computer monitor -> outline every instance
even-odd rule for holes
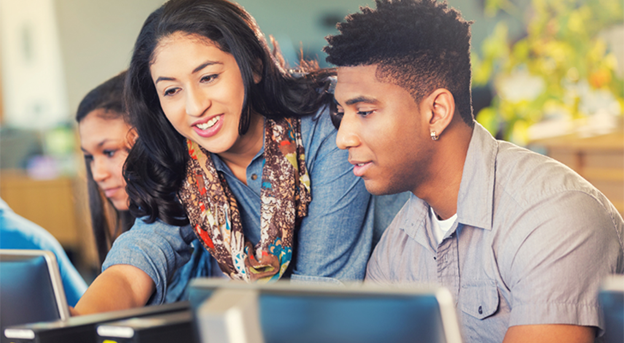
[[[360,342],[445,342],[449,343],[462,342],[453,300],[449,291],[443,288],[403,287],[386,287],[364,284],[344,285],[296,284],[286,281],[266,285],[250,284],[210,279],[196,279],[191,284],[190,294],[192,299],[201,299],[193,294],[206,294],[210,295],[201,306],[196,306],[195,320],[203,342]],[[237,338],[226,334],[215,336],[216,332],[233,334],[254,328],[257,324],[261,333],[252,334],[244,333]]]
[[[51,251],[39,250],[16,250],[0,249],[0,326],[4,332],[4,328],[12,325],[45,321],[64,320],[69,319],[69,311],[55,255]]]
[[[599,300],[603,311],[605,322],[605,331],[603,339],[605,343],[620,343],[624,342],[624,275],[612,275],[604,280],[599,295]]]

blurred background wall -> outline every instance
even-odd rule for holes
[[[493,0],[448,0],[450,5],[459,9],[467,20],[472,20],[475,115],[493,134],[557,158],[578,171],[597,186],[624,212],[624,136],[622,132],[622,77],[624,33],[621,0],[551,0],[547,1]],[[41,225],[56,236],[83,271],[96,265],[96,256],[88,217],[83,164],[73,118],[79,101],[89,90],[127,67],[136,35],[147,15],[162,4],[164,0],[19,0],[0,0],[0,196],[18,213]],[[335,24],[360,6],[374,6],[374,0],[238,0],[256,19],[263,32],[277,39],[288,62],[295,65],[302,51],[306,58],[318,60],[325,67],[323,48],[326,35],[336,33]]]

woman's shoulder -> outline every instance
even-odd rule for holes
[[[153,222],[148,222],[144,221],[147,217],[142,218],[137,218],[134,224],[130,230],[120,236],[126,239],[137,240],[141,240],[147,237],[158,237],[158,239],[174,240],[180,238],[189,243],[194,237],[193,231],[190,225],[178,226],[166,223],[158,218]]]
[[[329,147],[330,149],[337,148],[335,141],[337,131],[331,120],[328,106],[322,106],[316,114],[302,117],[301,120],[301,128],[302,140],[306,151],[306,155],[310,155],[316,152],[320,149]]]

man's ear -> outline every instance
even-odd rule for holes
[[[430,133],[435,133],[435,136],[440,137],[449,125],[453,119],[455,114],[455,103],[453,95],[449,90],[442,88],[434,90],[426,99],[424,110],[429,112],[429,120],[428,124]]]

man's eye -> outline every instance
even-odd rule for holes
[[[357,114],[361,116],[367,116],[372,113],[374,112],[372,111],[358,111]]]

